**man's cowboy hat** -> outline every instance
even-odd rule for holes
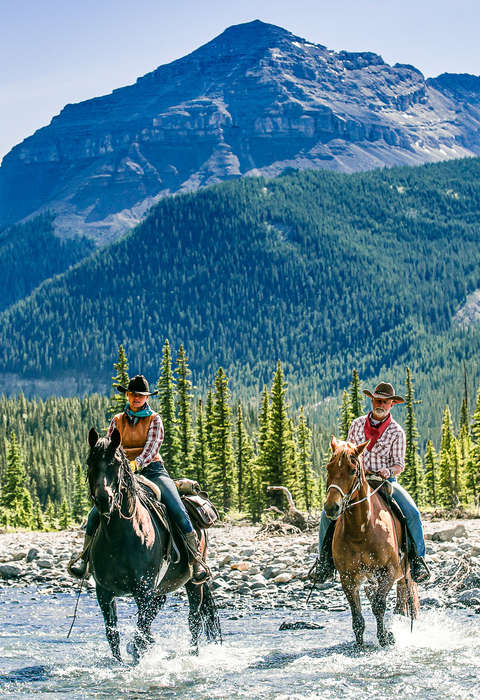
[[[120,393],[124,393],[129,392],[146,396],[152,396],[158,394],[158,391],[150,392],[148,382],[143,375],[137,375],[130,380],[128,385],[126,388],[120,385],[117,385],[117,389]]]
[[[397,404],[405,403],[405,398],[395,395],[394,389],[391,383],[381,382],[374,389],[373,393],[368,390],[363,390],[363,393],[370,398],[381,399],[388,399],[393,400],[394,403]]]

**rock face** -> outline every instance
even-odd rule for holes
[[[398,164],[412,164],[480,154],[480,77],[446,74],[427,82],[419,71],[410,65],[389,66],[375,53],[334,52],[304,40],[279,27],[256,21],[233,27],[189,55],[139,78],[134,85],[115,90],[109,95],[66,106],[51,123],[20,143],[6,156],[0,169],[0,225],[12,223],[45,209],[57,212],[56,229],[65,236],[79,231],[103,243],[116,237],[139,221],[150,206],[163,196],[250,174],[277,175],[286,168],[326,168],[348,172]]]

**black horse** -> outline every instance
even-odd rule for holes
[[[198,650],[198,639],[202,628],[209,641],[217,641],[221,636],[219,621],[209,584],[205,583],[199,586],[191,583],[192,569],[188,559],[188,554],[180,538],[176,538],[180,556],[178,562],[164,562],[169,542],[168,531],[142,502],[140,487],[121,446],[119,432],[115,429],[110,438],[100,438],[93,427],[88,436],[90,448],[87,460],[90,495],[100,514],[100,524],[90,546],[90,569],[96,584],[96,595],[105,620],[106,634],[113,656],[121,661],[119,633],[117,627],[116,596],[134,596],[138,609],[137,626],[133,641],[127,648],[136,662],[154,641],[150,630],[152,622],[165,601],[166,593],[185,584],[190,607],[189,620],[193,651]]]

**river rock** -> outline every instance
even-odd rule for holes
[[[458,601],[468,606],[475,606],[480,605],[480,588],[473,588],[465,591],[458,597]]]
[[[290,572],[283,572],[274,577],[274,583],[279,584],[283,584],[288,583],[293,579],[294,575]]]
[[[53,564],[51,560],[47,559],[37,559],[36,562],[37,566],[41,568],[46,568],[48,569],[53,568]]]
[[[17,566],[6,564],[2,564],[4,565],[0,565],[0,577],[6,580],[18,578],[22,572],[21,568]]]
[[[430,535],[428,539],[435,541],[447,542],[454,538],[465,537],[467,534],[464,524],[459,523],[454,528],[448,528],[435,532]]]
[[[39,549],[35,547],[31,547],[28,551],[27,555],[26,560],[29,563],[34,560],[37,556],[39,552]]]
[[[218,561],[219,565],[223,566],[231,563],[232,561],[232,556],[228,554]]]
[[[232,570],[243,571],[247,571],[250,567],[251,566],[250,562],[246,561],[240,561],[234,563],[230,565],[230,569]]]

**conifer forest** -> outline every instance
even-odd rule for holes
[[[269,485],[284,485],[290,490],[299,509],[309,511],[321,509],[325,493],[325,466],[328,461],[329,435],[318,425],[313,425],[303,406],[292,407],[281,362],[271,369],[271,382],[263,387],[255,402],[232,399],[228,378],[223,368],[218,368],[206,392],[202,395],[194,385],[186,351],[183,345],[174,353],[167,339],[162,348],[161,370],[156,386],[159,394],[150,400],[151,407],[162,415],[165,433],[161,454],[172,478],[185,477],[197,480],[208,493],[224,518],[248,518],[255,523],[260,521],[263,511],[270,505],[282,507],[282,495],[266,493]],[[24,395],[0,399],[0,516],[2,526],[38,529],[64,528],[83,521],[90,507],[85,475],[87,447],[86,436],[91,425],[104,435],[113,416],[125,407],[125,396],[116,390],[116,384],[127,386],[129,379],[129,364],[124,348],[120,346],[114,367],[111,396],[92,395],[79,398],[26,399]],[[405,469],[399,479],[422,508],[449,508],[461,505],[478,507],[480,495],[480,387],[473,407],[468,405],[468,395],[465,389],[458,423],[454,424],[449,406],[444,405],[441,437],[437,444],[431,439],[420,441],[415,413],[416,401],[411,370],[407,367],[405,372],[406,404],[402,416],[394,415],[405,428],[407,443]],[[367,411],[369,402],[361,391],[363,385],[357,370],[353,370],[351,381],[337,406],[336,434],[345,440],[351,420]]]

